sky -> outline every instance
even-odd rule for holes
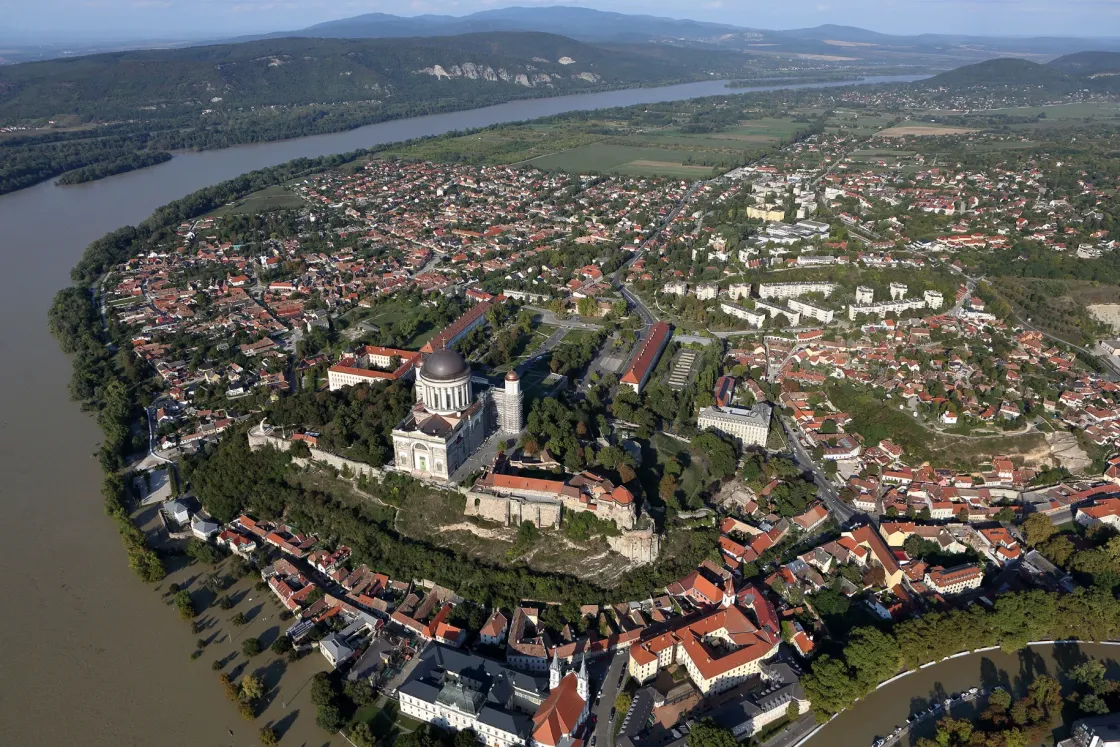
[[[131,38],[220,38],[234,35],[298,29],[319,22],[373,12],[413,15],[428,13],[463,15],[483,9],[513,5],[581,5],[598,9],[718,22],[765,29],[801,28],[827,23],[852,25],[886,33],[964,33],[994,36],[1051,35],[1120,37],[1120,0],[780,0],[443,0],[0,0],[0,40],[53,41],[64,39],[121,40]]]

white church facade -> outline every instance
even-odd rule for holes
[[[441,349],[427,355],[417,363],[415,390],[416,403],[407,417],[393,430],[394,462],[397,468],[420,477],[447,480],[480,447],[495,428],[503,433],[516,434],[524,428],[523,396],[518,375],[512,371],[505,377],[504,388],[495,388],[474,395],[471,368],[459,353],[451,349]]]

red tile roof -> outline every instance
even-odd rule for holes
[[[639,353],[626,373],[621,379],[621,383],[634,384],[640,384],[647,374],[653,367],[670,333],[670,327],[663,322],[657,322],[650,330],[649,334],[643,342]]]

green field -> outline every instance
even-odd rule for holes
[[[1120,116],[1120,104],[1113,102],[1079,102],[1079,103],[1026,107],[1015,107],[987,110],[976,110],[976,114],[1003,114],[1017,116],[1037,116],[1044,113],[1047,120],[1082,119],[1087,117],[1098,118],[1115,118]]]
[[[413,305],[402,299],[392,298],[383,302],[373,309],[359,309],[351,314],[351,321],[368,323],[382,328],[399,324],[407,320],[418,318],[424,307]],[[418,349],[439,331],[435,325],[422,323],[417,325],[416,333],[401,347],[414,350]]]
[[[304,200],[283,186],[276,185],[253,193],[234,203],[222,206],[207,215],[217,217],[239,214],[253,214],[281,208],[299,208],[305,205]]]
[[[514,356],[509,362],[492,368],[490,372],[491,375],[503,374],[522,363],[534,355],[537,349],[559,328],[548,324],[541,323],[535,325],[533,330],[527,337],[527,341],[514,352]]]
[[[530,401],[543,397],[546,392],[543,386],[544,380],[552,373],[549,367],[549,356],[545,356],[522,373],[521,384],[526,400]]]
[[[530,165],[541,169],[584,173],[589,172],[612,172],[638,176],[668,176],[690,178],[706,177],[713,174],[713,167],[686,163],[690,159],[702,159],[706,155],[701,151],[695,151],[648,147],[634,147],[608,142],[599,142],[552,154],[533,160]]]

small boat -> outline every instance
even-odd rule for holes
[[[886,740],[883,738],[879,738],[873,743],[872,747],[882,747],[886,744]]]
[[[968,692],[968,694],[974,696],[974,697],[979,694],[979,689],[976,687],[972,687]]]

